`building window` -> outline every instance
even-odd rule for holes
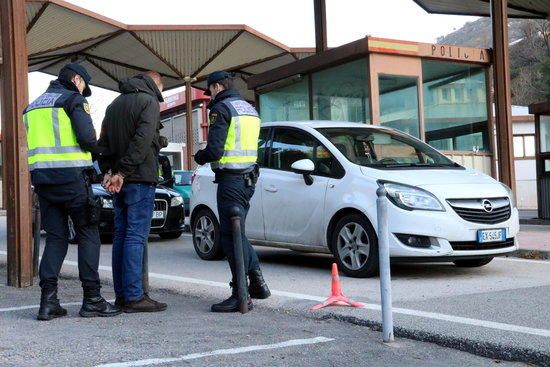
[[[368,66],[365,58],[312,74],[313,120],[345,121],[370,123]]]
[[[425,141],[439,150],[482,152],[489,151],[486,87],[485,68],[476,65],[428,60],[422,60],[425,133]]]
[[[517,158],[535,158],[535,135],[517,135],[513,137],[513,141],[514,157]]]
[[[541,153],[543,153],[550,152],[550,116],[541,115],[540,118],[540,149]]]
[[[419,123],[418,88],[418,81],[416,77],[401,76],[393,75],[379,75],[380,123],[382,125],[400,130],[418,138],[420,136]]]
[[[261,119],[263,122],[282,121],[301,121],[310,119],[310,112],[308,86],[308,79],[307,77],[296,83],[259,95],[259,100]]]

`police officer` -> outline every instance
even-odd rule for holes
[[[224,71],[216,71],[209,75],[207,79],[208,90],[204,94],[211,95],[212,99],[208,106],[210,113],[209,117],[210,125],[206,148],[197,152],[194,160],[199,164],[210,162],[215,175],[215,181],[218,185],[217,192],[217,204],[220,221],[220,241],[230,266],[232,274],[232,295],[226,300],[211,307],[212,312],[238,312],[238,299],[237,295],[235,261],[230,218],[230,208],[237,206],[240,210],[241,218],[242,241],[244,254],[245,270],[250,280],[249,289],[250,297],[260,299],[268,298],[271,293],[263,278],[257,255],[245,235],[245,222],[259,172],[256,163],[260,121],[257,111],[241,97],[234,88],[232,76]],[[252,310],[252,304],[249,298],[248,307]]]
[[[78,258],[79,276],[83,290],[83,303],[79,313],[82,317],[105,316],[114,316],[121,313],[121,309],[108,303],[100,294],[100,283],[98,271],[100,248],[99,234],[97,225],[100,207],[94,197],[90,184],[89,175],[93,172],[92,153],[99,155],[106,153],[98,146],[88,104],[85,98],[91,95],[89,84],[91,78],[84,67],[75,63],[66,65],[60,70],[58,79],[51,82],[46,92],[25,108],[23,117],[27,132],[28,160],[32,183],[39,198],[42,225],[46,233],[46,243],[39,269],[41,298],[37,320],[48,320],[67,315],[67,310],[60,306],[57,296],[58,276],[68,249],[68,218],[72,220],[78,241]]]

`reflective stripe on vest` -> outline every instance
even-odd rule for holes
[[[212,168],[225,169],[245,169],[256,163],[257,159],[257,150],[260,127],[260,120],[257,116],[243,115],[231,116],[231,119],[226,140],[224,147],[224,152],[222,157],[219,161],[210,163]]]
[[[63,108],[51,107],[37,108],[26,112],[23,117],[24,122],[27,132],[28,154],[28,162],[30,170],[39,169],[81,167],[87,167],[92,165],[92,160],[91,153],[82,150],[77,141],[70,119]]]

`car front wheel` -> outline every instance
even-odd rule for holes
[[[349,214],[338,221],[332,234],[332,250],[340,269],[348,276],[361,278],[375,276],[378,272],[378,248],[377,239],[373,228],[369,221],[363,216],[359,214]]]
[[[220,232],[218,222],[213,212],[207,209],[201,209],[196,216],[192,225],[192,237],[195,250],[200,258],[204,260],[218,260],[224,258],[223,250],[219,242]]]
[[[471,267],[480,267],[486,265],[492,261],[493,259],[494,258],[490,257],[489,258],[475,259],[455,260],[454,263],[457,267],[466,267],[464,268]]]

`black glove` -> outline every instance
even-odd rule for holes
[[[169,143],[167,137],[163,136],[159,136],[159,146],[160,144],[161,148],[163,148],[167,147]]]

